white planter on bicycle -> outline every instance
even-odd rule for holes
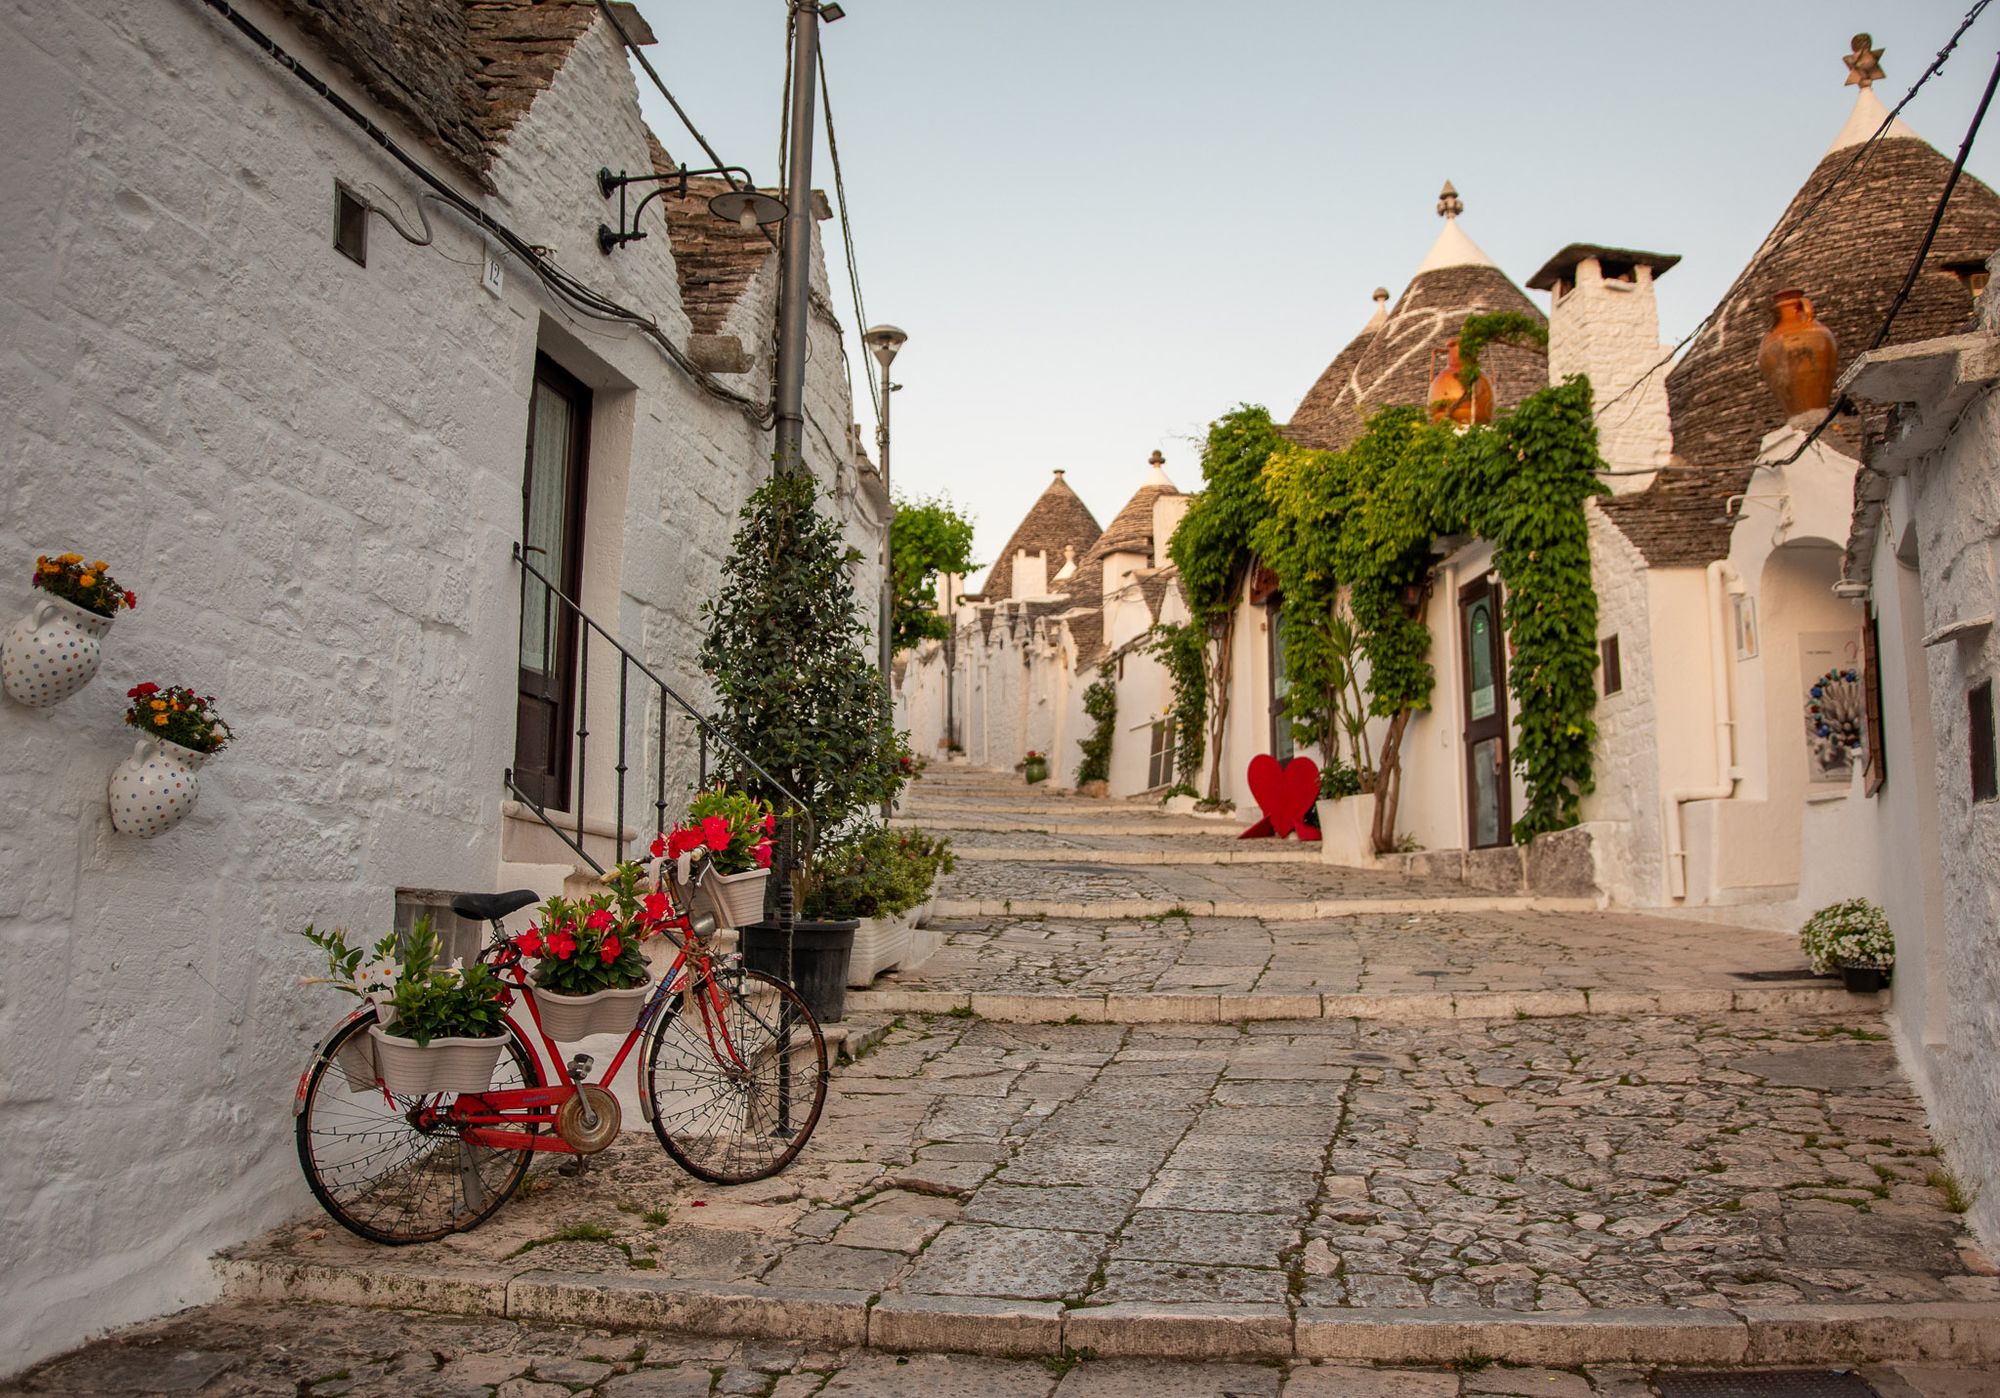
[[[545,989],[537,989],[535,1001],[543,1029],[552,1040],[569,1042],[597,1035],[624,1035],[634,1027],[639,1012],[652,990],[651,980],[636,987],[607,989],[583,996],[561,994]]]
[[[489,1088],[499,1057],[508,1040],[504,1034],[485,1038],[433,1038],[423,1046],[414,1040],[384,1032],[379,1025],[370,1028],[380,1080],[390,1093],[401,1098],[441,1093],[480,1093]]]
[[[677,900],[685,907],[698,907],[704,902],[716,917],[719,927],[734,930],[763,920],[766,890],[770,869],[759,868],[736,874],[721,874],[710,870],[691,888],[670,872]]]

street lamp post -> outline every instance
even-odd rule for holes
[[[905,332],[893,325],[883,324],[867,328],[862,340],[880,366],[882,383],[877,438],[884,494],[890,496],[890,424],[891,396],[898,386],[891,380],[891,367],[898,352],[908,338]],[[878,628],[879,662],[885,707],[885,723],[893,724],[892,672],[893,560],[889,523],[885,521],[882,549],[882,577],[880,590]],[[892,802],[884,800],[881,814],[886,821],[892,813]],[[893,521],[894,505],[891,497],[889,521]]]

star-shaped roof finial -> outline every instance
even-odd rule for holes
[[[1844,85],[1857,85],[1865,89],[1885,76],[1879,61],[1886,50],[1872,48],[1872,34],[1861,33],[1853,36],[1851,43],[1852,52],[1842,57],[1848,71]]]
[[[1464,203],[1451,183],[1448,179],[1444,184],[1436,206],[1437,215],[1449,220],[1463,213]]]

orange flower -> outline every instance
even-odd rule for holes
[[[79,577],[79,585],[86,587],[94,586],[96,581],[94,574],[86,572]]]
[[[153,720],[156,726],[163,726],[167,724],[169,720],[169,715],[162,713],[156,714]]]

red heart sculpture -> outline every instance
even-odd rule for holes
[[[1304,821],[1304,816],[1313,806],[1319,795],[1319,769],[1310,758],[1298,757],[1282,764],[1271,754],[1260,754],[1249,763],[1247,777],[1251,794],[1265,817],[1244,832],[1240,838],[1278,837],[1294,832],[1301,841],[1317,841],[1321,832]]]

